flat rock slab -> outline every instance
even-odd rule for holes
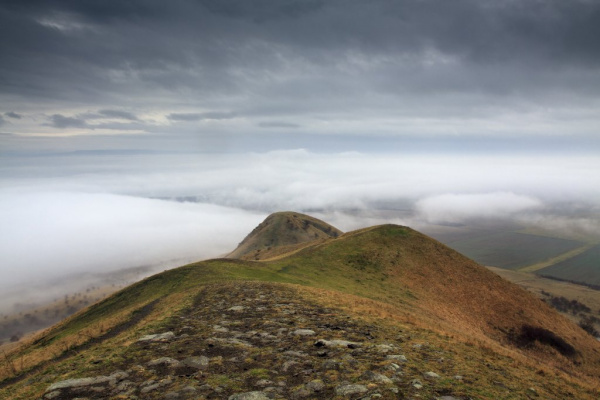
[[[152,334],[144,336],[139,339],[138,338],[138,342],[159,342],[168,341],[176,337],[174,333],[169,331],[170,332],[166,332],[158,334]]]
[[[368,392],[368,390],[366,386],[357,384],[349,384],[347,385],[343,385],[336,387],[335,391],[336,395],[345,397],[354,395],[359,394],[363,394]]]
[[[265,393],[258,391],[252,391],[254,392],[250,392],[240,393],[229,396],[228,400],[270,400],[270,399]]]

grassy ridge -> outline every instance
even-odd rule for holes
[[[51,360],[55,351],[65,344],[77,345],[86,341],[80,332],[88,330],[89,337],[99,336],[132,318],[136,310],[158,299],[155,309],[133,329],[120,335],[120,339],[111,339],[111,343],[129,343],[141,333],[155,332],[173,316],[190,304],[196,293],[207,285],[236,281],[259,281],[297,284],[308,288],[342,294],[340,298],[360,305],[362,299],[377,302],[382,315],[406,321],[421,327],[482,343],[494,351],[505,351],[513,357],[521,352],[575,374],[583,373],[596,381],[600,372],[600,346],[578,328],[532,296],[445,246],[409,228],[391,225],[386,225],[348,233],[336,239],[318,241],[285,257],[259,262],[230,259],[216,259],[188,265],[150,277],[121,291],[50,330],[31,345],[24,347],[16,357],[27,355],[23,369],[31,368],[41,361]],[[552,347],[540,343],[514,353],[514,345],[510,345],[510,333],[517,334],[525,324],[541,327],[559,338],[566,338],[575,350],[574,355],[562,356]],[[102,351],[119,360],[119,350],[113,346]],[[99,351],[91,349],[89,354],[104,358]],[[90,367],[83,363],[82,370]],[[100,326],[97,331],[90,328]]]

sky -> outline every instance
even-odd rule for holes
[[[464,223],[476,218],[518,219],[597,235],[600,200],[600,2],[593,0],[376,0],[367,2],[359,0],[242,0],[20,1],[0,0],[0,216],[4,222],[0,232],[0,289],[80,271],[116,268],[224,255],[270,212],[286,209],[313,212],[346,230],[387,221],[375,212],[384,208],[398,211],[391,222],[415,225]]]

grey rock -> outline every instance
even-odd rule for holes
[[[162,358],[155,359],[147,363],[147,366],[152,367],[162,367],[175,368],[183,366],[183,363],[175,359],[168,357],[160,357]]]
[[[361,343],[348,341],[344,340],[329,340],[319,339],[313,344],[317,347],[339,347],[356,348],[361,346]]]
[[[383,353],[387,353],[395,350],[395,346],[394,346],[387,344],[380,344],[375,346],[378,352]]]
[[[388,367],[389,370],[396,372],[401,370],[402,368],[401,366],[395,363],[390,363]]]
[[[391,360],[397,362],[406,362],[407,360],[406,356],[402,355],[386,355],[386,360]]]
[[[271,386],[275,383],[273,381],[265,379],[260,379],[254,384],[257,386],[262,387],[266,387]]]
[[[393,384],[393,382],[391,379],[384,375],[373,371],[366,371],[361,377],[361,379],[385,384]]]
[[[312,392],[305,387],[300,387],[300,388],[294,391],[291,396],[293,400],[294,399],[305,398],[311,396]]]
[[[198,390],[194,387],[189,385],[184,387],[180,390],[180,393],[182,393],[186,395],[192,395],[196,393],[197,393]]]
[[[160,383],[156,383],[151,385],[146,386],[140,390],[140,393],[145,394],[157,389],[162,385]]]
[[[262,392],[258,391],[252,391],[254,392],[249,392],[234,394],[228,397],[228,400],[270,400],[268,396]]]
[[[425,378],[430,379],[439,379],[440,377],[441,376],[436,373],[431,371],[428,371],[423,374]]]
[[[297,365],[299,365],[299,363],[295,361],[287,361],[283,364],[282,369],[283,370],[281,371],[286,372],[291,368]]]
[[[287,356],[295,357],[300,358],[304,358],[308,356],[304,353],[299,351],[285,351],[283,354]]]
[[[327,360],[323,362],[321,368],[324,370],[340,370],[341,368],[341,364],[339,361],[333,360]]]
[[[102,376],[74,379],[70,379],[54,383],[51,386],[47,388],[46,393],[63,390],[64,389],[72,389],[84,387],[100,386],[102,391],[105,389],[101,386],[115,386],[119,382],[127,378],[129,374],[123,371],[118,371],[108,376]]]
[[[165,342],[175,338],[175,334],[173,332],[169,331],[170,332],[166,332],[158,334],[152,334],[144,336],[139,339],[138,338],[138,342]]]
[[[243,306],[233,306],[227,309],[227,311],[241,312],[246,308]]]
[[[219,333],[225,333],[229,332],[229,329],[225,327],[218,325],[214,325],[213,327],[213,331]]]
[[[53,384],[47,388],[46,392],[52,392],[56,390],[77,388],[81,387],[97,385],[98,384],[108,384],[109,378],[105,376],[100,376],[98,377],[82,378],[74,379],[70,379],[58,382]]]
[[[411,382],[411,386],[416,389],[422,389],[423,387],[423,385],[421,381],[417,379],[413,379]]]
[[[239,339],[233,338],[211,338],[207,341],[210,343],[219,343],[229,345],[248,347],[254,347],[251,343]]]
[[[167,394],[166,392],[164,399],[167,400],[175,400],[181,398],[179,393],[175,392],[168,392]]]
[[[298,336],[314,336],[316,332],[310,329],[298,329],[294,331],[293,330],[292,334]]]
[[[200,369],[204,369],[208,368],[209,364],[209,358],[205,356],[196,356],[192,357],[189,357],[183,360],[182,363],[187,366],[193,368]]]
[[[357,394],[363,394],[367,392],[368,390],[366,386],[357,384],[347,384],[345,385],[341,385],[335,388],[335,391],[336,395],[341,396],[351,396]]]
[[[305,385],[305,388],[309,390],[312,393],[318,392],[322,391],[325,387],[324,383],[320,380],[313,380],[311,381]]]

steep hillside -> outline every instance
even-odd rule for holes
[[[600,393],[600,343],[535,297],[429,237],[405,227],[386,225],[343,234],[336,239],[316,240],[290,252],[261,262],[231,259],[209,260],[167,271],[144,280],[89,308],[6,356],[0,398],[29,399],[38,397],[68,399],[79,397],[96,398],[205,399],[376,398],[443,397],[482,399],[563,398],[596,399]]]
[[[251,260],[260,260],[272,257],[300,248],[307,243],[321,239],[335,238],[342,234],[340,230],[320,220],[301,213],[291,212],[279,212],[270,215],[248,235],[228,257]]]

